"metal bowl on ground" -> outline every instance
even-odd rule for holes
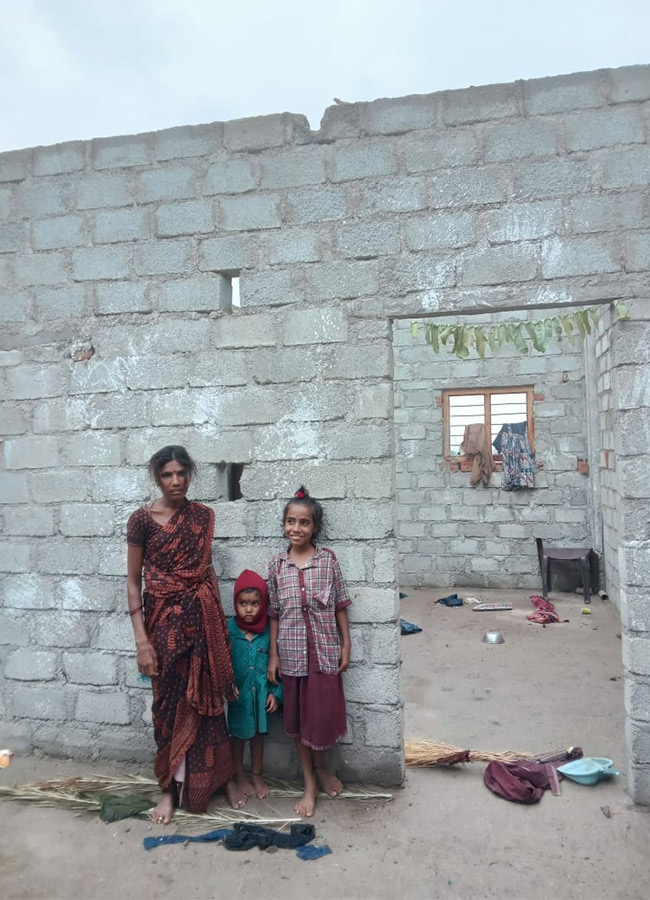
[[[484,643],[491,644],[500,644],[506,642],[503,636],[500,632],[493,631],[485,633],[482,639]]]

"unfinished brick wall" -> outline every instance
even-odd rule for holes
[[[521,355],[511,344],[481,359],[475,350],[463,361],[450,354],[445,346],[435,355],[420,329],[417,338],[411,335],[409,320],[399,320],[394,327],[394,350],[397,526],[400,581],[405,584],[541,589],[535,537],[541,537],[552,546],[593,546],[600,550],[601,535],[591,536],[589,509],[591,498],[587,477],[577,471],[577,459],[589,459],[586,416],[584,351],[582,341],[553,343],[544,354]],[[495,471],[488,486],[470,486],[470,474],[444,457],[443,389],[515,387],[534,385],[534,431],[537,463],[542,467],[536,474],[535,489],[511,492],[501,489],[502,474]],[[440,324],[497,324],[514,318],[505,314],[435,320]],[[524,311],[514,319],[527,318]],[[581,576],[576,570],[575,585]]]
[[[634,415],[645,436],[650,400],[642,363],[647,362],[648,248],[647,211],[650,158],[647,142],[648,68],[638,67],[328,108],[319,132],[310,132],[305,118],[288,114],[12,152],[0,156],[1,463],[3,608],[0,624],[2,743],[61,752],[151,756],[147,693],[136,679],[130,625],[124,613],[124,521],[150,492],[141,466],[152,451],[170,440],[185,442],[203,467],[195,496],[215,502],[223,481],[222,463],[244,463],[243,501],[218,501],[215,560],[226,589],[242,565],[262,567],[279,544],[278,516],[282,498],[302,479],[327,504],[329,541],[339,553],[354,595],[354,662],[346,678],[352,741],[339,750],[343,773],[380,781],[398,781],[403,771],[393,496],[391,318],[596,304],[623,297],[637,315],[636,357],[617,366],[615,401],[617,433]],[[650,682],[650,634],[644,597],[650,584],[650,541],[634,524],[636,491],[648,470],[647,442],[628,442],[612,491],[621,512],[619,555],[626,663],[634,689],[628,697],[634,797],[650,799],[650,729],[641,699]],[[241,276],[242,309],[228,310],[229,277]]]

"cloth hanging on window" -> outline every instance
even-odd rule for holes
[[[470,483],[473,487],[481,480],[487,486],[494,469],[492,451],[486,426],[482,423],[465,425],[464,437],[460,449],[462,453],[473,456],[473,463],[470,478]]]
[[[502,440],[504,429],[509,428],[511,429],[513,433],[527,435],[527,421],[504,424],[492,443],[492,445],[497,453],[501,455],[502,449]]]
[[[502,459],[502,485],[504,490],[510,491],[519,490],[523,488],[533,488],[535,484],[535,458],[525,433],[514,433],[512,425],[505,425],[502,429],[501,449]]]

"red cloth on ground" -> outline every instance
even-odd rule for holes
[[[265,630],[268,616],[268,587],[266,581],[254,571],[246,569],[239,576],[236,581],[233,596],[233,601],[235,613],[235,620],[240,629],[245,632],[260,634]],[[247,590],[256,590],[260,592],[261,598],[261,603],[258,616],[253,623],[247,623],[238,616],[236,602],[237,597],[239,593]]]
[[[494,761],[489,764],[484,773],[484,784],[493,792],[511,801],[527,804],[538,802],[541,798],[545,790],[552,786],[546,764],[526,760],[522,760],[514,763],[507,763]]]

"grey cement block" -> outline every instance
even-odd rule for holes
[[[347,314],[342,310],[310,310],[308,311],[293,311],[286,316],[283,332],[283,341],[286,346],[320,343],[329,343],[347,340],[348,327]]]
[[[247,351],[227,350],[222,349],[217,355],[212,351],[193,355],[186,367],[186,380],[191,387],[210,387],[220,385],[245,385],[251,382],[251,370],[253,366],[257,366],[260,358],[264,358],[264,352],[256,351],[253,355]],[[176,386],[166,375],[166,380],[170,387]],[[256,383],[264,383],[262,378],[255,377]],[[271,376],[268,383],[275,383],[275,379]],[[161,362],[166,362],[165,358],[161,358]]]
[[[133,202],[133,194],[131,182],[126,174],[107,174],[90,174],[79,177],[75,182],[76,200],[76,208],[80,210],[129,205]]]
[[[16,259],[16,272],[18,283],[24,286],[32,286],[58,284],[65,283],[68,279],[66,260],[63,254],[57,252],[37,253]]]
[[[58,216],[47,219],[35,221],[32,226],[32,245],[35,250],[46,250],[70,247],[79,247],[88,243],[88,231],[84,219],[80,216]]]
[[[71,285],[64,287],[39,290],[35,298],[35,309],[38,316],[43,319],[68,319],[83,315],[86,309],[86,290],[84,286],[78,285]]]
[[[362,178],[367,178],[391,174],[396,171],[396,161],[392,143],[385,142],[379,143],[367,142],[355,146],[335,147],[331,162],[331,177],[333,182],[339,182]]]
[[[195,177],[195,169],[189,165],[181,165],[179,166],[170,166],[146,170],[139,173],[137,181],[137,198],[139,202],[144,203],[175,200],[192,198],[196,196]]]
[[[38,498],[40,502],[59,502],[71,500],[77,500],[82,501],[88,498],[88,488],[85,474],[78,471],[59,470],[54,472],[30,473],[29,480],[32,496]]]
[[[275,322],[273,315],[263,313],[258,314],[223,317],[218,320],[215,341],[216,347],[233,348],[252,348],[262,346],[272,346],[276,343]]]
[[[392,410],[392,387],[389,383],[364,385],[356,391],[354,407],[355,414],[358,419],[373,419],[377,418],[386,419],[390,417]]]
[[[285,143],[287,132],[287,125],[283,113],[265,116],[253,117],[230,121],[224,123],[224,145],[228,150],[237,151],[257,151],[280,146]]]
[[[82,434],[71,435],[66,442],[63,452],[65,463],[72,466],[93,466],[120,465],[122,461],[118,434],[114,434],[98,432],[93,433],[87,432]],[[41,442],[48,439],[40,438]]]
[[[256,194],[251,194],[221,198],[219,202],[222,226],[227,230],[253,230],[280,227],[281,221],[279,206],[279,197],[274,194]]]
[[[369,666],[351,666],[345,674],[344,681],[346,699],[352,702],[379,704],[395,704],[399,697],[399,671],[395,667],[387,666]]]
[[[558,143],[557,126],[555,120],[541,119],[529,119],[509,124],[500,124],[486,127],[484,134],[485,161],[492,162],[530,157],[553,156],[558,153]]]
[[[325,377],[329,379],[357,379],[379,377],[389,377],[391,373],[391,358],[390,345],[386,342],[376,343],[361,344],[353,347],[348,345],[334,348],[331,360],[325,371]]]
[[[590,189],[591,175],[588,163],[584,160],[553,160],[545,162],[520,163],[518,169],[515,173],[515,182],[514,197],[518,200],[532,200],[586,193]]]
[[[127,652],[132,654],[135,646],[133,632],[130,621],[129,622],[122,612],[119,617],[112,616],[108,616],[100,620],[98,632],[94,644],[96,648],[104,650]]]
[[[213,163],[208,170],[203,185],[203,192],[208,195],[219,194],[236,194],[254,190],[256,186],[256,178],[252,161],[247,159],[230,159],[226,158]]]
[[[52,175],[81,171],[85,168],[85,144],[81,141],[76,141],[57,144],[52,146],[38,147],[34,149],[33,160],[34,172],[35,176]]]
[[[88,690],[79,690],[75,711],[75,718],[79,720],[108,724],[128,724],[130,720],[128,697],[124,693],[110,692],[103,692]]]
[[[454,206],[470,206],[504,202],[507,196],[507,183],[505,171],[498,167],[478,169],[460,167],[456,169],[440,169],[431,176],[430,193],[430,203],[435,209]]]
[[[609,238],[591,237],[571,239],[550,239],[543,242],[542,249],[542,275],[546,278],[562,277],[577,275],[593,275],[618,271],[621,267],[620,255],[616,243]]]
[[[114,522],[115,512],[113,507],[106,505],[96,505],[85,503],[83,504],[66,504],[61,507],[60,532],[66,536],[100,536],[113,534],[115,526]]]
[[[24,322],[27,317],[29,306],[29,298],[27,294],[1,291],[0,296],[0,321],[5,322]]]
[[[459,129],[449,133],[434,133],[425,139],[419,137],[410,139],[404,143],[404,158],[407,172],[419,172],[435,169],[446,169],[457,166],[471,166],[478,160],[478,144],[474,131],[470,129]]]
[[[382,265],[382,282],[391,284],[391,293],[397,295],[417,291],[425,291],[433,288],[454,286],[456,282],[455,261],[454,256],[426,254],[422,253],[405,255],[387,259]]]
[[[491,243],[516,242],[532,240],[552,234],[562,233],[563,227],[563,213],[560,201],[544,201],[537,203],[508,204],[505,208],[489,210],[484,214],[484,218],[488,239]]]
[[[8,510],[4,530],[6,535],[27,536],[42,536],[54,534],[54,510],[45,508],[34,507],[30,509],[21,507],[16,509]]]
[[[476,239],[476,230],[477,218],[474,213],[443,213],[416,217],[407,221],[404,226],[404,241],[406,249],[416,251],[449,247],[462,247],[473,243]]]
[[[284,305],[291,303],[301,303],[304,298],[304,285],[301,272],[293,268],[279,270],[248,275],[240,284],[240,297],[244,308],[252,308],[261,306]]]
[[[107,653],[91,652],[65,652],[63,656],[63,664],[66,677],[69,682],[79,684],[106,685],[117,684],[117,660]]]
[[[72,368],[70,382],[70,394],[84,394],[98,392],[122,391],[126,385],[126,379],[127,365],[125,360],[119,357],[115,359],[103,359],[93,358],[78,363]],[[101,348],[101,341],[96,342]]]
[[[22,251],[25,241],[25,226],[21,223],[13,222],[0,225],[0,253],[12,253]],[[35,249],[43,249],[38,247]]]
[[[624,144],[645,143],[645,129],[641,108],[621,107],[620,108],[574,113],[566,118],[564,125],[566,146],[569,151],[584,151]]]
[[[368,259],[396,254],[400,252],[400,237],[392,222],[376,222],[367,224],[342,226],[338,229],[337,238],[338,249],[342,256],[355,258]]]
[[[629,234],[626,238],[626,267],[628,271],[637,271],[642,272],[647,271],[650,257],[650,232],[643,232],[645,233]]]
[[[14,199],[16,192],[13,187],[10,186],[0,189],[0,219],[7,219],[11,217],[14,203]]]
[[[606,188],[622,188],[634,186],[646,187],[650,179],[650,148],[646,147],[626,150],[612,151],[604,156],[602,162],[602,185]]]
[[[16,400],[33,399],[58,396],[64,393],[66,382],[66,374],[65,367],[61,365],[45,365],[26,363],[24,365],[6,370],[4,378],[4,395],[6,399]]]
[[[29,681],[50,681],[56,678],[57,672],[57,654],[50,651],[44,651],[21,648],[10,653],[7,657],[4,664],[4,676],[12,680]]]
[[[88,540],[65,538],[67,539],[49,538],[37,544],[37,558],[39,571],[48,574],[63,574],[78,575],[91,574],[96,569],[96,551],[93,550],[92,541]],[[72,646],[64,643],[57,646]]]
[[[0,645],[14,646],[26,646],[29,642],[28,618],[19,613],[11,612],[0,612]]]
[[[101,315],[107,315],[136,312],[149,312],[152,308],[151,300],[144,283],[125,281],[95,285],[96,312]]]
[[[291,229],[284,228],[278,233],[273,233],[268,235],[265,242],[265,255],[268,262],[272,265],[319,261],[323,256],[321,232],[309,228]],[[257,276],[259,278],[270,277],[266,272]]]
[[[638,766],[630,764],[627,770],[627,784],[630,795],[634,803],[644,806],[650,805],[650,765],[640,765]]]
[[[57,608],[76,611],[99,612],[103,613],[123,610],[125,602],[123,579],[110,579],[93,576],[91,577],[73,577],[61,578],[57,580],[55,595]]]
[[[238,234],[218,237],[200,241],[199,248],[199,269],[204,270],[211,270],[225,272],[237,272],[241,269],[250,268],[257,264],[259,239],[256,235]]]
[[[72,257],[73,275],[74,280],[113,280],[127,278],[131,272],[131,250],[126,247],[119,247],[102,246],[75,250]]]
[[[58,441],[55,437],[31,436],[15,438],[5,442],[5,463],[8,469],[18,469],[49,468],[57,466],[59,458]]]
[[[524,82],[523,85],[525,110],[527,115],[541,115],[578,109],[601,106],[604,102],[600,89],[598,72],[588,72],[537,79]]]
[[[231,287],[229,279],[223,276],[216,274],[212,275],[195,276],[167,282],[161,285],[159,297],[159,308],[164,311],[182,312],[190,310],[217,310],[226,308],[231,296]]]
[[[638,66],[628,66],[609,70],[607,74],[609,86],[609,96],[612,103],[639,101],[650,99],[650,67],[642,65]]]
[[[93,500],[101,502],[111,501],[122,502],[136,502],[145,497],[151,487],[148,481],[148,474],[141,470],[108,468],[93,468],[91,475],[91,491]]]
[[[414,95],[397,99],[380,99],[365,105],[363,111],[364,130],[371,134],[398,134],[431,128],[436,124],[438,107],[436,95]]]
[[[165,161],[180,158],[199,156],[205,156],[213,153],[221,147],[223,132],[222,123],[216,123],[176,127],[154,133],[154,154],[156,159]]]
[[[93,236],[96,243],[113,243],[125,241],[145,240],[150,237],[151,231],[149,219],[146,210],[134,208],[116,209],[97,212],[94,218]]]
[[[261,160],[261,173],[260,188],[265,189],[283,189],[322,184],[326,179],[326,148],[317,146],[302,148],[297,148],[277,154]]]
[[[492,119],[500,119],[522,114],[519,83],[488,85],[444,92],[441,96],[442,100],[442,115],[445,125],[455,125]]]
[[[39,687],[28,685],[20,685],[15,687],[12,693],[12,706],[14,718],[47,719],[65,721],[66,717],[66,704],[67,692],[64,686],[52,685]]]
[[[158,207],[155,216],[157,235],[163,237],[210,232],[214,230],[214,214],[212,202],[208,200],[197,200],[181,203],[167,204]]]
[[[12,504],[25,503],[29,502],[29,494],[27,478],[24,474],[4,472],[0,472],[0,495],[4,504]]]
[[[375,261],[336,261],[310,265],[306,270],[309,293],[315,301],[346,299],[374,295],[378,289],[378,267]]]
[[[18,208],[21,216],[35,219],[52,215],[60,215],[66,213],[71,207],[73,188],[73,183],[67,179],[56,179],[51,181],[27,183],[21,186],[18,192]]]
[[[644,227],[647,222],[644,199],[642,195],[635,193],[626,194],[591,196],[575,198],[570,204],[572,227],[575,232],[586,233]],[[633,241],[636,236],[629,236]]]
[[[11,151],[0,154],[0,183],[5,182],[19,182],[25,179],[30,174],[32,150],[18,150],[16,151]]]
[[[349,204],[356,215],[365,218],[372,218],[378,213],[393,213],[408,212],[425,209],[427,205],[427,179],[422,177],[405,178],[399,175],[366,182],[356,182],[348,188]]]
[[[368,709],[364,712],[366,745],[374,747],[386,747],[401,748],[403,744],[403,715],[400,707],[389,707],[380,709]]]
[[[95,139],[92,143],[93,164],[96,169],[105,169],[122,168],[146,165],[152,161],[152,143],[151,136],[146,134],[139,134]]]
[[[193,260],[193,245],[189,239],[169,239],[164,241],[136,245],[135,255],[135,269],[138,275],[152,275],[185,274],[191,272]]]
[[[289,224],[301,225],[316,222],[331,221],[344,218],[348,212],[349,204],[345,192],[338,187],[324,187],[305,190],[290,191],[286,198],[286,219]]]

